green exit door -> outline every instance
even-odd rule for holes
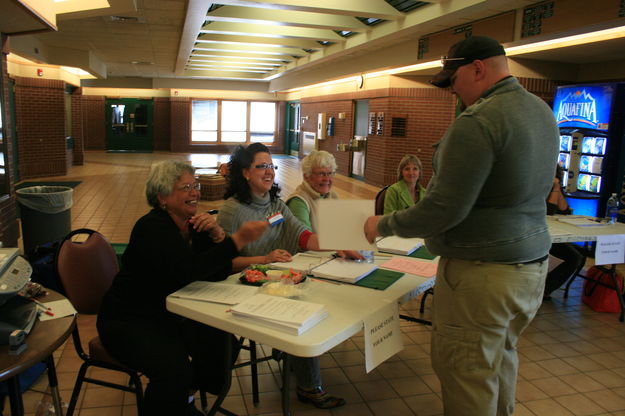
[[[127,151],[150,152],[153,150],[153,101],[150,99],[106,99],[106,106],[107,150],[114,151]]]

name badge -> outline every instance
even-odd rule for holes
[[[284,221],[284,218],[280,212],[275,213],[267,217],[268,223],[269,221],[270,226],[275,226]]]

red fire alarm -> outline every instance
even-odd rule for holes
[[[43,77],[43,69],[38,68],[37,71],[37,76],[41,77],[42,75]]]

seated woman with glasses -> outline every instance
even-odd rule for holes
[[[233,259],[233,270],[241,270],[252,264],[265,264],[275,262],[286,262],[291,260],[291,255],[301,250],[319,250],[318,236],[306,228],[291,212],[284,202],[279,199],[280,188],[274,181],[276,167],[273,163],[269,149],[261,143],[253,143],[246,148],[241,146],[235,150],[230,158],[228,184],[225,196],[226,200],[220,209],[218,222],[228,234],[234,232],[246,221],[254,221],[263,220],[269,222],[269,229],[260,239],[247,245],[241,252],[241,256]],[[311,403],[317,407],[326,409],[341,406],[346,402],[341,398],[331,396],[323,390],[318,357],[310,358],[293,357],[291,361],[297,380],[297,396],[300,401]],[[363,258],[356,253],[345,252],[354,257]]]
[[[301,160],[301,167],[303,175],[303,181],[287,199],[286,203],[293,214],[297,218],[311,231],[317,232],[317,200],[330,198],[334,199],[338,198],[337,194],[331,190],[337,166],[334,156],[326,151],[319,151],[315,150]]]
[[[153,165],[146,184],[146,197],[153,209],[138,220],[132,231],[129,243],[123,255],[123,265],[104,298],[98,315],[97,328],[103,344],[109,353],[122,363],[145,374],[149,379],[144,398],[144,415],[204,415],[195,406],[192,399],[194,390],[201,389],[215,394],[219,392],[230,365],[224,358],[232,341],[232,335],[166,311],[166,296],[196,280],[215,281],[223,280],[231,273],[232,261],[246,244],[259,238],[267,228],[267,222],[245,222],[229,238],[211,215],[197,212],[200,188],[194,177],[194,167],[184,162],[166,161]],[[234,358],[237,351],[233,348]]]
[[[422,164],[418,157],[408,154],[401,159],[398,168],[398,181],[387,188],[384,198],[384,216],[393,212],[409,208],[417,203],[425,194],[425,189],[420,184],[420,180],[422,169]]]

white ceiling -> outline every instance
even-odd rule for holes
[[[361,72],[417,63],[417,41],[422,36],[536,3],[532,0],[432,0],[428,2],[400,0],[223,0],[216,2],[201,0],[109,0],[111,8],[56,15],[58,31],[28,35],[10,36],[9,48],[19,55],[45,63],[80,67],[97,76],[101,85],[168,87],[187,82],[180,79],[211,80],[217,85],[255,84],[254,89],[281,90]],[[581,64],[621,59],[625,44],[621,39],[585,47],[570,48],[522,56],[531,59]],[[374,26],[363,23],[364,18],[383,19]],[[336,31],[353,31],[350,37],[341,37]],[[397,10],[412,4],[414,8],[405,13]],[[4,17],[8,0],[0,0]],[[8,23],[0,22],[2,31],[7,32]]]

